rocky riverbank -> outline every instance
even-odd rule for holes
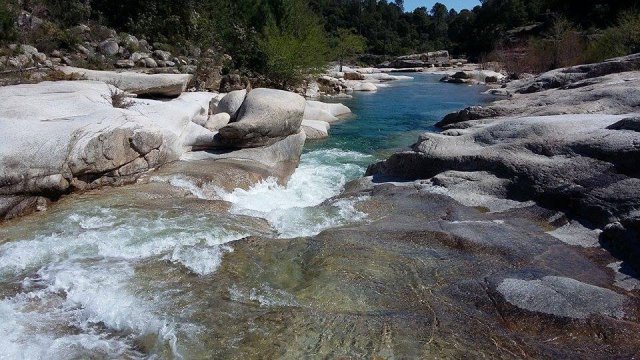
[[[627,261],[630,266],[638,269],[639,241],[640,180],[636,165],[640,162],[638,122],[640,55],[632,55],[602,63],[555,70],[528,80],[512,82],[499,91],[511,98],[483,107],[472,107],[446,116],[438,125],[445,130],[441,133],[426,133],[412,146],[412,150],[395,154],[388,159],[370,167],[367,173],[377,181],[393,179],[417,180],[446,192],[472,194],[521,201],[533,201],[548,208],[562,211],[595,233],[599,243]]]
[[[442,133],[424,133],[410,151],[404,151],[369,167],[366,178],[348,185],[345,196],[370,196],[362,207],[372,221],[366,225],[326,231],[311,240],[315,260],[314,273],[338,272],[349,275],[344,289],[360,288],[357,298],[376,309],[395,310],[406,316],[382,315],[369,323],[389,326],[388,351],[405,356],[520,358],[587,358],[633,357],[640,345],[638,307],[640,298],[639,259],[640,202],[638,108],[640,104],[638,54],[601,63],[556,70],[525,81],[512,82],[500,90],[511,98],[480,107],[473,107],[449,115],[439,123]],[[350,255],[336,269],[322,264],[337,253]],[[352,343],[367,337],[364,333],[353,334]],[[293,240],[286,244],[289,249],[306,241]],[[412,334],[425,334],[422,340],[401,331],[408,328]],[[368,264],[355,270],[350,264]],[[382,339],[373,354],[385,346]],[[336,250],[337,243],[351,250]],[[340,318],[339,323],[359,320]]]
[[[107,186],[115,186],[133,183],[146,173],[180,160],[210,160],[209,166],[217,167],[216,161],[228,161],[223,167],[228,169],[231,163],[240,161],[247,177],[257,168],[262,175],[260,180],[273,175],[285,182],[296,168],[308,132],[310,138],[328,137],[329,123],[350,112],[345,106],[305,100],[302,96],[284,91],[268,89],[240,90],[225,94],[209,92],[184,92],[193,76],[178,74],[159,74],[151,75],[132,72],[112,72],[63,67],[59,71],[88,80],[48,82],[0,87],[0,95],[3,99],[0,116],[0,218],[8,219],[46,208],[51,201],[69,193]],[[249,186],[247,181],[237,181]],[[154,99],[158,95],[166,98]]]
[[[424,135],[413,151],[400,153],[368,170],[373,175],[345,184],[345,174],[326,174],[340,165],[351,172],[349,179],[360,176],[362,168],[353,164],[354,156],[373,157],[334,148],[318,150],[292,177],[306,133],[321,130],[349,111],[344,106],[303,100],[295,94],[265,89],[227,93],[184,93],[173,99],[126,98],[132,105],[113,107],[112,86],[93,80],[7,87],[5,98],[21,106],[0,116],[6,139],[17,145],[13,163],[35,164],[40,173],[16,172],[25,186],[42,186],[39,176],[54,175],[70,183],[71,193],[47,211],[5,222],[0,228],[0,292],[6,321],[0,327],[5,343],[15,357],[31,352],[80,357],[95,353],[116,359],[124,355],[196,358],[344,358],[633,358],[640,345],[640,283],[631,262],[602,249],[603,228],[579,215],[582,207],[601,218],[607,211],[623,220],[637,200],[627,192],[634,187],[635,124],[628,113],[589,114],[508,116],[444,123],[445,133]],[[461,113],[476,113],[522,100],[529,110],[532,97],[557,92],[540,100],[540,111],[554,99],[579,95],[581,88],[570,87],[525,94]],[[617,73],[621,81],[600,82],[620,86],[611,94],[629,94],[636,71]],[[144,165],[125,183],[122,176],[130,163]],[[151,172],[155,154],[168,156]],[[103,187],[113,179],[123,179],[121,187]],[[44,108],[58,98],[65,106]],[[332,185],[320,193],[316,182]],[[85,183],[86,189],[77,193],[73,186]],[[56,114],[36,120],[31,115]],[[545,193],[558,204],[545,203]],[[461,89],[433,82],[431,86]],[[569,200],[572,208],[563,207],[561,200]],[[43,131],[24,130],[32,124]],[[36,194],[15,193],[14,198]]]

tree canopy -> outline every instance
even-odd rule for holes
[[[469,10],[450,9],[438,2],[431,8],[420,7],[406,12],[403,0],[143,0],[0,0],[0,41],[10,39],[13,33],[10,12],[22,6],[32,9],[45,8],[51,20],[63,27],[69,27],[89,20],[157,42],[167,42],[178,48],[199,47],[214,47],[231,55],[237,69],[271,76],[288,83],[299,77],[305,70],[316,68],[327,61],[344,59],[362,52],[374,55],[392,56],[446,49],[456,56],[465,56],[477,60],[514,40],[534,38],[544,40],[559,20],[567,21],[572,32],[580,32],[592,48],[588,51],[596,57],[625,53],[638,48],[637,24],[638,18],[637,0],[482,0],[481,5]],[[567,35],[563,41],[570,41],[572,37]]]

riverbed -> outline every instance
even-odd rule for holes
[[[206,358],[240,354],[257,358],[276,353],[293,359],[310,353],[304,344],[333,326],[325,316],[321,326],[311,320],[319,307],[343,314],[371,311],[365,300],[349,296],[350,289],[335,288],[335,282],[323,281],[307,271],[304,258],[297,258],[295,268],[288,261],[299,252],[246,250],[252,241],[259,250],[261,243],[319,235],[324,230],[370,221],[361,205],[367,196],[339,196],[347,183],[362,176],[368,165],[412,144],[420,133],[434,130],[433,125],[450,111],[489,101],[481,86],[459,86],[439,83],[437,75],[411,74],[415,79],[389,83],[374,93],[358,93],[343,102],[352,109],[353,115],[332,126],[330,139],[307,142],[300,164],[285,187],[269,178],[247,189],[224,189],[218,186],[197,183],[180,174],[152,176],[147,184],[70,196],[44,213],[6,223],[0,231],[0,358],[50,359],[55,358]],[[282,344],[289,332],[278,330],[279,317],[288,311],[305,312],[310,324],[299,324],[295,348],[277,352],[272,343]],[[353,338],[349,335],[328,331],[326,336]],[[275,327],[256,325],[266,319]],[[243,239],[240,251],[235,242]]]

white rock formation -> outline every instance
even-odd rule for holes
[[[339,117],[351,114],[351,110],[343,104],[337,103],[327,103],[311,100],[307,100],[304,115],[304,120],[311,120],[322,121],[332,123],[340,120]]]
[[[112,84],[125,91],[139,95],[175,97],[183,93],[187,88],[192,79],[192,75],[186,74],[154,74],[150,75],[141,73],[131,72],[98,71],[72,67],[60,67],[59,70],[68,75],[75,74],[87,80],[92,80]]]
[[[303,120],[301,125],[302,129],[306,135],[307,139],[323,139],[328,137],[329,135],[330,124],[326,121],[308,120]]]
[[[347,87],[347,88],[352,90],[353,91],[361,91],[370,92],[377,91],[377,86],[372,83],[364,81],[358,81],[351,80],[344,82]]]
[[[206,145],[206,141],[212,141],[214,133],[194,123],[194,119],[207,116],[209,104],[213,95],[209,93],[186,93],[173,101],[133,100],[133,105],[130,109],[114,108],[110,100],[111,92],[116,91],[112,86],[100,82],[86,81],[67,82],[45,82],[38,84],[0,87],[0,97],[4,100],[0,112],[0,195],[29,194],[60,194],[72,190],[125,182],[133,176],[178,158],[185,152],[195,147]]]

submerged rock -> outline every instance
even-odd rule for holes
[[[619,318],[624,318],[624,306],[627,301],[626,297],[610,290],[583,283],[570,278],[551,276],[546,276],[539,280],[504,279],[497,287],[498,292],[510,303],[526,310],[559,316],[580,319],[586,318],[592,315],[601,315]]]
[[[358,207],[369,213],[368,222],[326,230],[316,236],[285,239],[252,237],[232,243],[233,252],[226,255],[214,280],[181,278],[190,284],[211,281],[201,287],[212,290],[200,296],[216,303],[216,308],[200,309],[195,317],[207,325],[202,336],[206,343],[203,357],[219,356],[272,357],[287,355],[298,358],[325,356],[419,358],[486,358],[553,357],[566,358],[587,353],[595,359],[633,354],[640,340],[633,296],[606,289],[609,273],[582,253],[548,236],[541,224],[551,212],[535,207],[507,210],[501,213],[488,213],[476,208],[463,206],[447,196],[426,192],[417,192],[413,184],[401,185],[364,186],[344,198],[368,196]],[[249,329],[261,332],[260,338],[249,337],[239,344],[228,341]],[[539,282],[544,293],[529,292]]]

